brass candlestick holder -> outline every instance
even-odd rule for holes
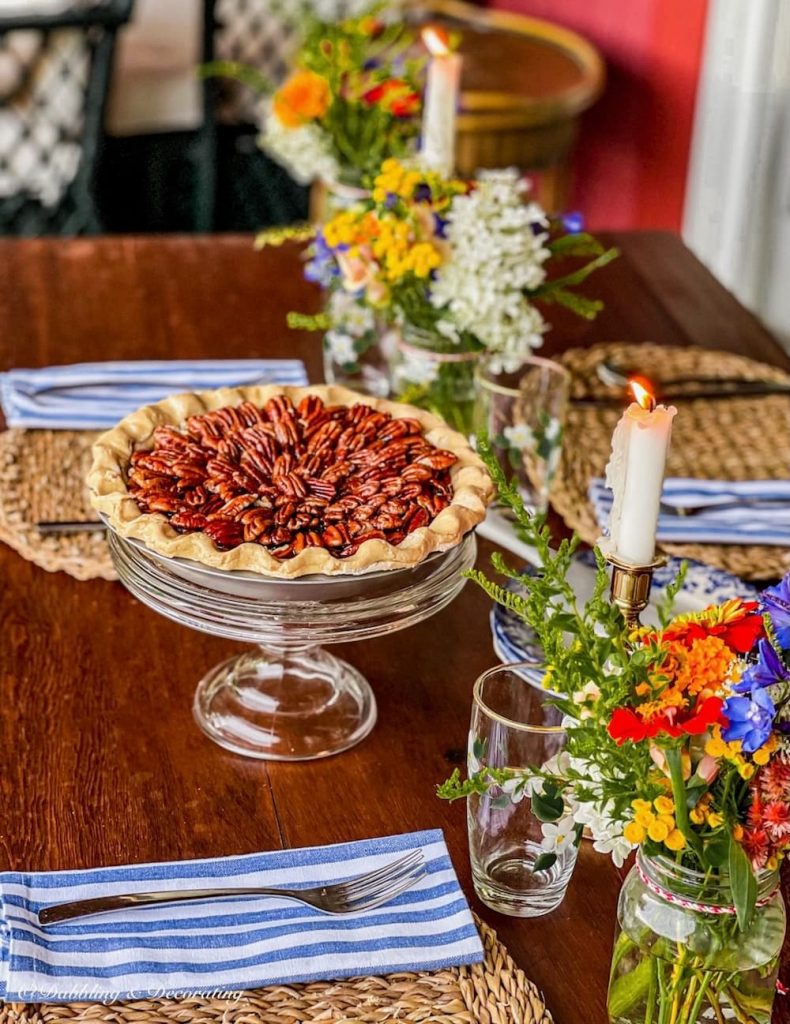
[[[613,566],[610,595],[612,602],[621,610],[629,630],[637,629],[641,625],[639,616],[648,604],[654,571],[667,563],[667,557],[662,555],[656,557],[651,564],[637,566],[623,560],[614,554],[605,554],[606,561]]]

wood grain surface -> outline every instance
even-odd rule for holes
[[[203,737],[191,720],[191,699],[198,678],[239,646],[176,625],[146,609],[116,583],[76,581],[63,574],[48,575],[4,547],[0,552],[0,688],[0,869],[42,870],[243,853],[274,848],[334,842],[437,826],[444,829],[461,882],[471,896],[464,807],[439,803],[433,789],[464,756],[472,683],[493,662],[486,597],[470,584],[451,607],[411,630],[338,650],[368,677],[379,699],[379,724],[361,746],[334,758],[310,764],[267,764],[230,755]],[[317,309],[318,296],[300,279],[298,251],[286,248],[256,254],[245,237],[0,242],[0,368],[107,359],[296,356],[306,359],[312,379],[320,379],[320,342],[285,328],[286,311]],[[790,361],[767,332],[702,267],[674,236],[664,234],[610,236],[622,248],[622,258],[594,278],[594,293],[606,300],[606,310],[593,325],[559,318],[544,347],[547,353],[594,341],[631,339],[728,349],[784,366]],[[620,877],[609,861],[585,846],[566,902],[547,918],[519,922],[475,907],[495,927],[515,958],[543,991],[558,1024],[604,1024],[606,986]],[[785,1000],[779,999],[775,1022],[790,1022]],[[481,559],[492,549],[482,542]]]

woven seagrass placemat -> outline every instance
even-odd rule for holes
[[[0,434],[0,540],[10,545],[22,556],[49,571],[62,570],[81,580],[96,578],[116,579],[109,551],[102,534],[92,533],[41,535],[36,525],[40,521],[91,520],[97,518],[90,506],[85,480],[90,464],[90,448],[98,434],[91,432],[10,429]]]
[[[732,480],[787,479],[790,474],[790,395],[767,395],[674,401],[678,408],[666,473],[672,476]],[[711,377],[790,382],[790,375],[777,368],[725,352],[647,344],[609,343],[565,352],[559,359],[571,373],[573,398],[612,396],[613,392],[599,381],[595,371],[603,358],[661,380],[676,377]],[[626,402],[621,405],[582,406],[571,403],[561,462],[552,488],[551,501],[564,520],[589,543],[594,543],[601,532],[587,495],[590,478],[602,477],[610,454],[612,433]],[[790,569],[790,549],[773,546],[697,544],[661,544],[667,553],[698,560],[748,579],[778,578]]]
[[[91,1003],[49,1004],[0,1004],[0,1024],[54,1024],[58,1022],[83,1022],[93,1024],[256,1024],[304,1024],[308,1022],[346,1022],[356,1024],[388,1024],[392,1022],[423,1022],[433,1024],[552,1024],[552,1018],[538,990],[514,962],[491,928],[478,920],[486,956],[483,964],[428,973],[402,973],[379,977],[362,977],[338,981],[276,986],[237,994],[227,998],[197,997],[179,1000],[170,999],[142,1000],[108,1005]]]

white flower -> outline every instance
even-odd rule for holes
[[[412,351],[405,351],[401,362],[397,364],[393,372],[395,388],[411,385],[427,386],[435,381],[439,372],[439,364],[437,360]]]
[[[360,338],[375,329],[375,316],[373,310],[358,298],[341,289],[332,293],[329,304],[329,313],[335,330],[340,329],[354,338]]]
[[[599,686],[594,681],[589,681],[583,686],[581,690],[577,691],[573,694],[573,701],[577,704],[581,704],[596,700],[600,697],[601,693]]]
[[[552,852],[560,854],[573,845],[575,838],[575,824],[572,816],[565,816],[557,822],[550,822],[542,823],[541,828],[544,837],[541,844],[542,849],[546,852]]]
[[[340,166],[334,155],[330,138],[317,124],[309,122],[294,128],[285,126],[273,112],[269,102],[264,105],[263,127],[258,143],[271,157],[284,166],[298,183],[305,185],[317,180],[336,181],[340,176]]]
[[[358,357],[354,345],[354,339],[348,334],[342,331],[333,329],[326,333],[325,338],[325,344],[334,362],[342,366],[355,363]]]
[[[544,438],[551,444],[556,443],[559,439],[561,432],[561,423],[559,419],[555,417],[551,417],[544,431]]]
[[[633,849],[633,845],[621,835],[604,835],[593,842],[593,847],[596,852],[610,855],[616,867],[621,868]]]
[[[535,436],[532,430],[525,424],[520,424],[513,426],[508,426],[503,429],[503,433],[508,442],[510,448],[519,450],[530,449],[535,446]]]
[[[451,256],[437,272],[431,291],[432,305],[448,313],[442,320],[453,320],[457,330],[474,334],[490,352],[499,356],[499,370],[515,371],[531,349],[539,346],[547,326],[541,315],[523,293],[540,285],[545,279],[544,265],[551,255],[546,247],[548,222],[544,211],[535,203],[524,203],[526,184],[515,169],[481,172],[476,190],[454,199],[449,211],[446,234]]]
[[[518,803],[525,797],[532,797],[536,791],[542,790],[543,782],[541,776],[531,775],[525,772],[503,783],[501,786],[502,791],[510,796],[512,803]]]

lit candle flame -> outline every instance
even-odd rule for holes
[[[648,388],[635,379],[630,379],[629,384],[630,388],[638,404],[644,409],[652,412],[656,406],[655,398]]]
[[[446,30],[442,27],[430,25],[424,28],[421,33],[422,41],[432,56],[446,56],[450,53],[449,36]]]

